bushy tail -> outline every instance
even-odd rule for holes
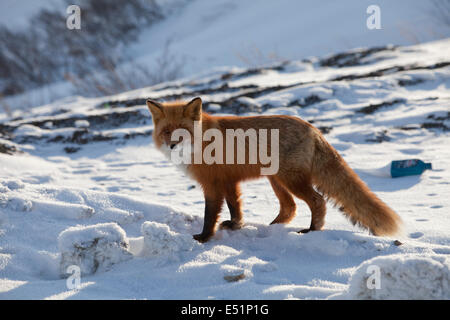
[[[317,140],[313,163],[312,174],[313,182],[316,186],[325,196],[334,200],[339,205],[341,210],[350,220],[353,223],[370,230],[372,234],[379,236],[396,234],[399,230],[401,223],[400,217],[373,193],[351,168],[347,164],[334,148],[321,137]]]

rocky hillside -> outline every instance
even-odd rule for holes
[[[450,129],[450,100],[446,87],[449,82],[450,61],[448,57],[449,41],[441,41],[433,44],[411,47],[385,47],[361,49],[320,58],[298,61],[292,61],[259,68],[229,70],[146,88],[114,96],[97,99],[74,98],[70,103],[58,102],[11,119],[5,119],[0,123],[1,144],[0,151],[6,153],[20,152],[22,144],[56,144],[69,153],[78,151],[83,145],[100,141],[123,141],[139,136],[149,136],[152,130],[151,119],[145,105],[146,98],[162,101],[185,99],[200,96],[204,102],[204,110],[211,113],[256,114],[284,113],[298,115],[315,125],[326,134],[333,130],[344,140],[374,143],[379,143],[401,137],[419,134],[424,130],[446,132]],[[348,130],[348,124],[371,123],[371,129],[361,128]]]

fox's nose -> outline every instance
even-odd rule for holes
[[[176,145],[176,143],[172,143],[174,144],[170,144],[170,149],[173,149]]]

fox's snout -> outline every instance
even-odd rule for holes
[[[171,150],[173,150],[182,140],[176,138],[172,136],[173,132],[169,132],[169,131],[167,132],[163,132],[161,136],[161,140],[163,140],[163,143]]]

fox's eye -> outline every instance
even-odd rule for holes
[[[170,135],[171,133],[169,129],[164,129],[163,132],[164,135]]]

